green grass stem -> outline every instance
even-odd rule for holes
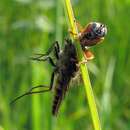
[[[95,130],[101,130],[101,127],[98,113],[95,101],[93,92],[91,84],[89,77],[88,70],[85,64],[81,64],[80,68],[82,76],[82,77],[84,84],[86,93],[86,97],[87,97],[90,110],[91,114],[94,127]],[[74,35],[72,35],[72,39],[75,40],[77,41],[75,43],[75,44],[77,51],[78,59],[79,61],[83,61],[84,59],[83,53],[80,45],[78,41],[79,40],[76,40],[76,39],[76,35],[74,34],[78,34],[78,30],[76,24],[74,15],[72,7],[71,2],[70,0],[65,0],[65,11],[67,12],[69,24],[70,24],[70,28],[72,31]]]

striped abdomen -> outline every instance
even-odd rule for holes
[[[59,108],[63,98],[63,91],[61,87],[57,88],[56,87],[55,94],[53,102],[52,113],[53,115],[57,115]]]
[[[65,78],[65,77],[62,76],[62,79],[61,77],[55,89],[55,93],[53,102],[52,113],[53,115],[57,115],[59,108],[63,99],[64,98],[68,88],[66,87],[68,86],[70,81],[70,77],[69,76]]]

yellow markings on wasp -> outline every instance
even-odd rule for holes
[[[86,93],[90,110],[91,114],[94,127],[95,130],[101,130],[101,126],[99,118],[99,116],[96,105],[93,92],[91,84],[89,77],[87,66],[85,64],[81,64],[80,67],[81,72],[83,81],[84,83]],[[73,33],[72,32],[72,39],[73,39],[77,41],[75,42],[75,46],[76,46],[79,63],[80,62],[84,60],[82,49],[78,41],[79,40],[76,40],[76,36],[77,35],[73,35],[73,34],[77,34],[78,37],[78,30],[76,24],[74,15],[72,7],[71,2],[70,0],[64,0],[65,4],[65,10],[67,13],[69,21],[70,27],[71,28]]]

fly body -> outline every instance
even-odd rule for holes
[[[60,53],[59,54],[59,59],[56,64],[55,72],[57,73],[57,78],[55,79],[57,79],[56,83],[54,87],[55,94],[53,103],[52,112],[53,115],[56,115],[58,111],[59,107],[61,103],[61,102],[65,96],[67,91],[69,87],[69,84],[72,78],[75,77],[75,73],[79,70],[78,69],[77,65],[78,63],[76,55],[76,50],[74,45],[71,40],[67,40],[69,39],[65,40],[65,45],[64,50]]]

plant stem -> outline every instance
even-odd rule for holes
[[[98,113],[95,101],[93,92],[91,84],[89,77],[87,66],[85,64],[81,64],[80,68],[82,76],[82,77],[84,84],[86,93],[86,97],[87,97],[90,110],[91,114],[94,127],[95,130],[101,130],[101,127]],[[70,24],[70,29],[71,29],[73,33],[72,38],[74,40],[76,40],[76,41],[75,44],[77,51],[78,60],[81,61],[85,60],[84,59],[84,58],[81,46],[80,45],[78,39],[77,41],[76,39],[76,35],[74,34],[78,34],[78,30],[76,24],[73,12],[72,7],[70,0],[65,0],[65,11],[67,12],[69,24]]]

